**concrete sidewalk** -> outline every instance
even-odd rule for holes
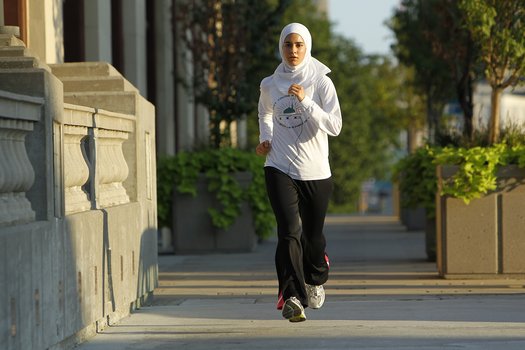
[[[296,324],[284,320],[275,308],[277,286],[273,262],[275,239],[260,244],[255,252],[247,254],[223,254],[179,256],[169,255],[159,256],[160,286],[156,291],[154,306],[145,307],[78,347],[82,350],[109,349],[293,349],[443,349],[457,348],[478,349],[525,349],[525,280],[445,280],[438,278],[434,263],[425,261],[423,232],[407,232],[395,219],[387,217],[362,217],[332,216],[327,219],[326,232],[331,263],[331,277],[326,285],[327,301],[321,310],[306,310],[308,321]]]

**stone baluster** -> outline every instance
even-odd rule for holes
[[[82,126],[64,125],[64,166],[65,208],[66,214],[88,210],[92,207],[88,194],[83,187],[89,181],[89,167],[87,163],[87,158],[84,150],[82,146],[82,140],[88,136],[88,128]]]
[[[133,129],[133,118],[128,115],[99,110],[95,116],[94,140],[95,150],[95,181],[96,207],[101,208],[113,206],[130,202],[130,199],[123,184],[129,174],[129,168],[123,152],[123,144],[128,138]]]
[[[128,139],[128,133],[114,130],[97,129],[95,133],[97,147],[96,179],[97,177],[97,207],[104,207],[112,206],[129,202],[129,197],[122,183],[128,178],[129,170],[123,154],[122,147],[123,142]]]
[[[28,158],[25,143],[26,135],[33,130],[33,121],[2,118],[0,116],[0,226],[24,223],[30,222],[35,220],[35,213],[32,209],[30,203],[26,197],[26,193],[34,183],[35,175],[33,168]]]

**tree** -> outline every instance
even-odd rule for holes
[[[447,65],[455,86],[456,96],[459,104],[463,112],[464,120],[463,135],[468,140],[472,140],[473,134],[473,84],[476,74],[474,65],[477,55],[473,41],[469,31],[465,27],[465,21],[464,14],[459,8],[457,0],[437,0],[429,1],[427,0],[425,5],[430,6],[432,12],[441,25],[429,27],[423,34],[430,42],[433,54]]]
[[[252,72],[259,67],[253,63],[255,56],[259,63],[267,59],[269,41],[284,9],[288,4],[289,0],[267,1],[248,0],[244,1],[226,0],[188,0],[177,2],[177,13],[182,14],[176,19],[181,27],[181,37],[189,49],[193,69],[191,89],[196,101],[207,108],[210,116],[210,145],[216,148],[231,144],[230,125],[233,121],[239,120],[256,109],[257,103],[253,91],[254,82]]]
[[[396,104],[398,108],[397,118],[399,118],[401,124],[407,130],[407,149],[408,153],[413,153],[421,146],[419,136],[424,127],[425,122],[424,118],[425,110],[424,102],[421,95],[414,89],[414,85],[415,73],[413,68],[409,68],[403,65],[398,65],[394,70],[395,78],[393,83],[397,86],[397,99]]]
[[[400,116],[403,112],[398,104],[399,99],[400,85],[404,83],[398,79],[397,69],[390,60],[380,56],[365,56],[352,41],[338,36],[333,36],[330,57],[326,63],[333,69],[333,74],[329,74],[336,86],[343,116],[343,127],[340,135],[330,140],[330,156],[335,186],[331,206],[333,211],[346,212],[354,210],[360,194],[361,184],[366,180],[372,177],[383,179],[387,178],[394,158],[392,154],[399,138],[399,133],[405,126],[405,120]]]
[[[388,25],[395,35],[397,42],[391,47],[399,61],[409,67],[413,67],[415,71],[415,84],[421,95],[425,95],[428,133],[429,141],[435,140],[439,131],[438,122],[444,106],[453,96],[449,65],[434,54],[432,43],[428,38],[428,33],[442,28],[442,24],[434,13],[433,4],[435,0],[402,0],[401,4],[395,12]]]
[[[470,32],[474,40],[481,50],[481,59],[485,66],[485,75],[492,89],[491,96],[491,109],[489,125],[489,144],[498,143],[500,136],[500,101],[503,90],[510,86],[515,86],[523,82],[523,76],[525,72],[525,5],[522,0],[461,0],[459,5],[461,9],[465,13],[466,27]]]

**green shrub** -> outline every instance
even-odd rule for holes
[[[490,146],[465,148],[467,147],[432,147],[427,145],[418,149],[415,153],[407,155],[396,164],[395,173],[395,178],[398,182],[401,196],[401,206],[408,208],[414,208],[421,205],[426,209],[427,217],[431,218],[435,216],[435,196],[438,189],[437,185],[436,166],[442,166],[449,165],[457,167],[457,171],[449,178],[444,180],[441,187],[441,195],[448,195],[462,200],[467,204],[472,200],[483,196],[497,187],[497,172],[500,167],[508,165],[516,165],[521,168],[525,168],[525,144],[519,142],[510,142],[508,138],[503,142]]]
[[[513,146],[503,143],[499,143],[486,147],[458,148],[445,147],[441,152],[437,153],[435,158],[434,163],[438,165],[454,165],[459,167],[453,176],[443,181],[442,188],[442,195],[449,195],[453,197],[461,199],[467,204],[472,200],[480,197],[497,188],[497,172],[500,167],[513,164],[521,168],[525,168],[525,145],[519,145]]]
[[[401,196],[401,205],[405,208],[415,208],[421,206],[425,208],[427,217],[432,219],[435,215],[435,195],[437,191],[437,183],[436,170],[434,162],[435,153],[438,149],[427,146],[418,149],[413,153],[408,155],[403,158],[396,164],[394,172],[394,178],[398,183]]]
[[[244,201],[248,202],[252,210],[254,228],[258,237],[266,238],[272,235],[275,223],[272,211],[266,193],[263,167],[264,158],[256,156],[254,153],[232,148],[221,148],[190,152],[181,152],[174,156],[160,157],[158,161],[157,172],[157,182],[158,214],[159,226],[171,226],[172,197],[174,189],[179,193],[197,196],[196,182],[200,174],[204,174],[208,180],[208,190],[214,193],[221,206],[217,208],[209,208],[209,212],[213,225],[218,228],[225,229],[232,225],[241,212],[241,205]],[[252,176],[251,182],[247,189],[242,188],[233,175],[238,172],[250,172]]]

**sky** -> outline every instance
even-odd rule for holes
[[[382,23],[392,16],[394,8],[400,3],[400,0],[328,0],[329,4],[329,19],[334,25],[334,31],[344,36],[353,40],[362,49],[365,54],[376,54],[391,55],[389,46],[393,41],[393,33]]]

